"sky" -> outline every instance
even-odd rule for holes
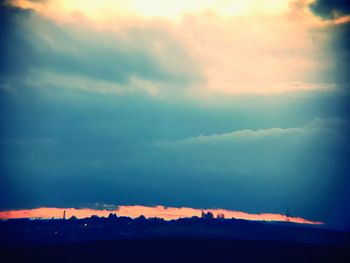
[[[188,207],[195,209],[220,209],[258,213],[283,214],[288,209],[293,216],[327,223],[331,228],[350,229],[350,177],[347,167],[349,152],[349,69],[350,1],[310,0],[263,1],[259,0],[240,1],[218,0],[193,1],[137,0],[130,1],[32,0],[8,0],[1,5],[0,13],[0,211],[46,207],[96,209],[99,205]]]

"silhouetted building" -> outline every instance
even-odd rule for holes
[[[214,219],[214,217],[213,213],[209,211],[206,213],[203,211],[202,210],[201,218],[206,219]]]

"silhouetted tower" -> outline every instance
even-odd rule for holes
[[[66,218],[66,210],[64,210],[63,215],[63,220],[67,219]]]
[[[287,207],[286,216],[286,222],[290,222],[290,216],[289,207]]]

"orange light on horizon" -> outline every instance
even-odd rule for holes
[[[211,212],[216,217],[220,214],[224,214],[225,218],[230,218],[260,221],[279,221],[281,222],[286,221],[296,223],[319,225],[324,224],[324,222],[314,221],[309,220],[299,217],[288,216],[281,214],[266,213],[258,214],[254,214],[238,211],[219,209],[198,209],[186,207],[182,207],[178,208],[174,207],[154,206],[153,207],[136,205],[134,206],[120,206],[114,210],[102,210],[86,208],[55,208],[45,207],[30,209],[16,210],[0,211],[0,219],[4,220],[8,219],[29,218],[40,218],[44,219],[57,218],[63,218],[64,211],[66,211],[66,218],[74,216],[78,218],[86,218],[95,215],[102,217],[107,217],[111,213],[115,213],[119,216],[127,216],[133,218],[143,215],[147,218],[158,217],[166,220],[170,220],[195,216],[200,216],[202,212]]]

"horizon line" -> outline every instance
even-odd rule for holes
[[[286,214],[268,213],[250,213],[239,211],[216,208],[212,209],[200,209],[188,207],[169,207],[160,205],[154,206],[132,205],[125,206],[121,205],[119,206],[115,206],[115,209],[109,209],[105,207],[101,209],[95,208],[75,208],[43,207],[28,209],[16,209],[0,211],[0,220],[27,218],[30,219],[40,218],[45,219],[55,219],[64,218],[63,214],[65,213],[65,218],[69,218],[73,216],[80,219],[90,217],[94,215],[101,217],[107,217],[111,213],[115,213],[119,216],[127,216],[132,218],[136,218],[142,215],[148,218],[161,218],[165,220],[170,220],[182,218],[189,218],[195,216],[201,217],[202,212],[206,213],[211,212],[215,218],[223,214],[226,219],[241,219],[255,221],[269,221],[286,222],[303,224],[322,225],[326,223],[325,222],[309,220],[301,217],[291,216]]]

